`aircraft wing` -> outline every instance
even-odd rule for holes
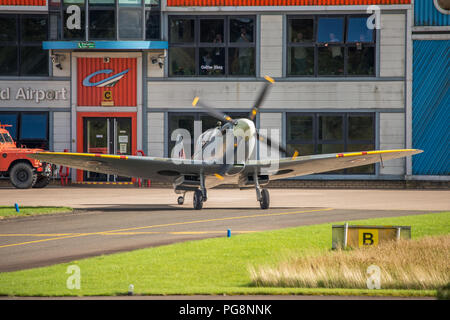
[[[422,150],[414,149],[401,149],[397,150],[382,150],[372,151],[352,152],[333,154],[324,154],[305,156],[301,156],[293,158],[284,158],[277,160],[258,160],[250,161],[246,166],[242,175],[253,175],[256,169],[259,175],[270,175],[270,180],[274,180],[325,172],[382,162],[390,160],[409,156],[423,152]]]
[[[202,173],[206,175],[214,175],[222,166],[208,161],[152,157],[98,154],[80,153],[50,152],[42,152],[29,155],[29,157],[45,162],[77,169],[102,173],[130,177],[137,177],[147,179],[158,182],[171,182],[180,175],[198,175]]]

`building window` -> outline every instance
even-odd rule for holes
[[[0,15],[0,75],[5,76],[48,76],[48,52],[42,49],[42,42],[48,39],[48,19],[47,15],[19,15],[9,14],[7,15]]]
[[[4,124],[8,124],[12,126],[6,128],[10,133],[12,137],[16,142],[19,147],[37,148],[48,149],[49,147],[49,116],[48,112],[0,112],[0,123]]]
[[[360,151],[375,150],[375,120],[374,113],[287,113],[286,141],[287,151],[292,153],[297,149],[301,155],[307,155]],[[375,174],[375,165],[365,166],[336,171],[331,173],[346,174]]]
[[[191,138],[191,155],[195,154],[194,153],[195,135],[194,128],[194,121],[201,121],[202,129],[202,133],[209,129],[213,128],[217,126],[219,120],[204,113],[169,113],[169,119],[168,146],[169,158],[171,155],[171,153],[176,142],[171,140],[171,136],[173,132],[177,129],[183,129],[187,130],[190,134]],[[240,118],[248,118],[248,112],[228,112],[224,111],[226,114],[235,119]]]
[[[51,40],[157,40],[161,39],[160,29],[161,13],[160,0],[49,0],[49,11],[51,24],[50,28]],[[88,32],[86,35],[86,22],[88,26]]]
[[[375,76],[375,31],[368,29],[366,24],[368,16],[357,16],[353,15],[343,16],[293,16],[288,18],[287,57],[287,76]]]
[[[203,17],[169,16],[169,76],[250,76],[255,77],[255,18],[246,16],[207,16]]]

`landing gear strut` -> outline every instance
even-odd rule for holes
[[[263,209],[268,209],[270,204],[270,198],[268,190],[260,187],[257,173],[254,174],[255,187],[256,191],[257,199],[260,203],[260,208]]]
[[[193,202],[193,206],[195,210],[201,210],[203,206],[203,202],[207,202],[207,191],[205,185],[205,178],[203,174],[201,174],[200,177],[200,188],[195,190],[194,193]]]
[[[194,191],[193,202],[193,206],[195,210],[199,210],[202,209],[203,203],[203,195],[201,190],[199,189],[198,189]]]
[[[259,199],[261,209],[268,209],[270,204],[270,198],[269,193],[267,189],[261,189],[261,196],[260,201]]]

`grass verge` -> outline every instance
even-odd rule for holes
[[[8,217],[18,217],[38,215],[59,213],[72,212],[74,209],[67,207],[42,207],[38,206],[34,207],[29,206],[19,207],[19,212],[16,212],[15,206],[0,206],[0,219]]]
[[[371,285],[390,289],[436,290],[450,283],[450,234],[441,236],[429,236],[416,240],[391,241],[383,243],[376,247],[361,248],[353,250],[338,250],[334,252],[328,252],[322,255],[307,257],[293,257],[274,267],[259,266],[250,268],[252,283],[257,286],[284,287],[329,288],[346,288],[367,289],[368,267],[372,266],[370,272],[376,271],[380,277],[369,277],[374,281]]]
[[[265,265],[275,266],[293,255],[306,257],[321,255],[331,250],[331,223],[319,225],[307,226],[265,232],[237,235],[230,238],[218,238],[187,242],[86,259],[47,267],[0,274],[0,295],[31,296],[122,295],[127,293],[129,285],[133,283],[135,294],[167,295],[172,294],[225,294],[229,295],[248,294],[365,295],[402,296],[436,296],[436,290],[407,290],[385,289],[379,290],[351,289],[256,287],[252,286],[248,266]],[[355,221],[351,224],[411,225],[413,239],[419,239],[425,236],[450,234],[450,212],[441,213]],[[73,274],[67,274],[68,266],[76,264],[80,269],[80,289],[67,289],[67,283]]]

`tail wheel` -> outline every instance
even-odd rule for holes
[[[267,189],[263,189],[261,190],[261,194],[260,205],[261,209],[268,209],[270,204],[270,198],[269,193]]]
[[[177,203],[180,205],[183,205],[184,203],[184,197],[183,196],[179,196],[177,199]]]
[[[193,206],[195,210],[199,210],[202,209],[203,203],[203,195],[201,190],[197,189],[196,191],[195,189],[193,200]]]
[[[28,163],[21,162],[14,165],[11,169],[9,174],[10,176],[10,180],[13,186],[20,189],[26,189],[31,188],[36,181],[37,177],[32,168]]]

